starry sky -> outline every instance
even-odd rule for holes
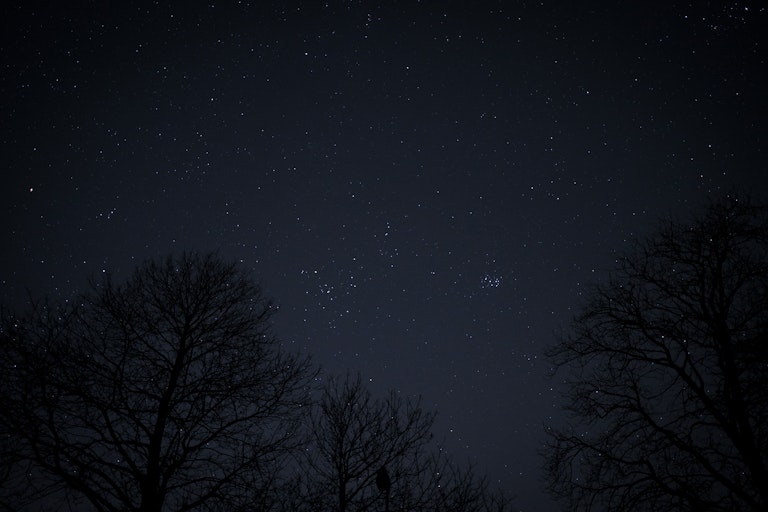
[[[376,393],[394,388],[439,412],[434,435],[445,440],[456,459],[470,461],[513,495],[522,510],[552,510],[555,505],[542,489],[539,454],[544,424],[564,421],[558,378],[547,378],[550,366],[542,353],[577,311],[587,284],[601,280],[634,238],[651,232],[662,214],[685,215],[711,198],[735,190],[760,195],[766,191],[768,102],[765,2],[580,2],[546,1],[466,2],[135,2],[3,3],[0,51],[0,147],[2,167],[0,291],[4,305],[21,308],[28,295],[66,299],[104,271],[124,278],[141,261],[187,250],[216,251],[225,259],[243,262],[280,306],[275,331],[289,348],[309,354],[329,372],[359,371]]]

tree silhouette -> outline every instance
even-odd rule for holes
[[[270,318],[276,309],[246,274],[210,255],[189,254],[141,265],[123,285],[107,277],[93,285],[91,291],[56,308],[41,302],[26,316],[3,315],[0,355],[3,377],[0,392],[0,420],[4,470],[8,473],[2,487],[6,507],[17,509],[32,501],[49,509],[83,508],[85,502],[98,511],[263,510],[269,508],[285,456],[298,444],[298,416],[308,399],[307,385],[314,375],[307,361],[282,352],[270,331]]]
[[[393,510],[424,510],[446,512],[510,512],[514,510],[510,496],[499,488],[492,488],[486,476],[477,473],[471,464],[461,465],[452,458],[443,447],[427,450],[409,457],[407,463],[417,476],[409,480],[397,495]]]
[[[557,368],[568,373],[564,381],[574,422],[570,428],[549,431],[550,441],[546,451],[550,490],[569,504],[569,510],[768,510],[768,274],[768,226],[765,208],[731,198],[712,202],[703,214],[692,222],[666,221],[657,233],[620,261],[608,282],[595,288],[581,314],[574,321],[572,332],[549,352]]]
[[[348,374],[343,378],[331,378],[327,381],[320,399],[313,409],[311,441],[304,464],[304,505],[307,510],[360,511],[397,510],[439,510],[445,512],[502,512],[510,509],[509,501],[503,493],[490,491],[486,480],[477,476],[471,467],[463,469],[453,462],[444,449],[433,446],[431,431],[435,415],[422,410],[418,400],[404,399],[393,390],[385,399],[377,399],[365,387],[359,374],[354,376]]]
[[[311,480],[310,500],[323,508],[340,512],[374,510],[381,497],[375,485],[378,470],[386,466],[393,470],[391,488],[396,491],[398,479],[408,478],[411,474],[404,465],[407,455],[417,452],[429,441],[434,414],[422,411],[417,401],[402,398],[394,391],[384,400],[375,399],[363,385],[359,374],[353,377],[348,374],[344,379],[330,378],[324,387],[322,396],[312,415],[312,445],[306,461]]]

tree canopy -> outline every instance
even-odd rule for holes
[[[768,216],[765,208],[733,197],[713,202],[693,221],[665,220],[658,231],[621,259],[606,283],[595,287],[569,332],[548,352],[562,376],[572,420],[568,428],[549,429],[549,445],[546,451],[549,489],[573,510],[768,510]]]
[[[313,405],[311,417],[311,439],[303,463],[306,479],[304,504],[309,506],[308,510],[350,511],[409,510],[434,510],[462,512],[503,512],[510,509],[510,500],[502,492],[493,490],[485,478],[476,474],[471,466],[462,467],[433,439],[432,430],[435,413],[423,410],[419,398],[402,396],[393,390],[383,399],[376,398],[365,386],[359,374],[348,374],[343,378],[330,378],[325,382],[320,399]]]
[[[91,290],[59,306],[40,302],[26,315],[3,314],[0,357],[3,376],[0,392],[0,428],[5,476],[0,497],[8,509],[55,501],[78,509],[86,503],[98,511],[239,510],[272,500],[283,461],[299,441],[297,434],[302,407],[308,404],[308,385],[314,375],[308,361],[282,351],[270,330],[274,306],[247,274],[211,255],[192,254],[143,264],[122,284],[108,277],[93,283]]]

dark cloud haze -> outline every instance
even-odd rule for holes
[[[523,510],[551,510],[555,505],[541,490],[539,449],[545,423],[564,421],[556,379],[548,379],[544,350],[575,313],[588,283],[604,278],[615,257],[666,214],[686,215],[709,198],[735,190],[765,195],[767,147],[766,12],[763,2],[225,2],[170,5],[152,2],[76,2],[44,8],[22,1],[3,7],[0,88],[3,214],[0,289],[5,306],[22,307],[28,292],[62,299],[85,287],[88,277],[107,271],[123,277],[140,261],[186,250],[214,251],[249,268],[281,306],[275,331],[288,345],[309,354],[329,372],[360,371],[376,392],[394,388],[406,395],[421,395],[425,407],[439,412],[436,432],[459,460],[470,460],[514,495]]]

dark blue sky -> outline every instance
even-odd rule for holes
[[[83,287],[89,276],[106,271],[123,276],[140,261],[184,250],[218,251],[224,258],[242,260],[281,306],[275,331],[288,344],[309,353],[329,372],[360,371],[377,392],[393,387],[439,411],[436,436],[445,439],[458,460],[470,459],[513,494],[524,511],[555,508],[541,489],[538,454],[545,423],[565,421],[557,393],[561,381],[549,379],[543,352],[578,308],[585,285],[606,277],[614,259],[636,236],[651,232],[661,214],[686,214],[710,198],[736,189],[763,196],[766,185],[766,89],[766,14],[763,2],[483,2],[362,2],[218,2],[191,6],[149,2],[79,3],[44,8],[20,1],[3,7],[0,146],[3,167],[0,282],[3,304],[17,307],[29,292],[63,298]]]

